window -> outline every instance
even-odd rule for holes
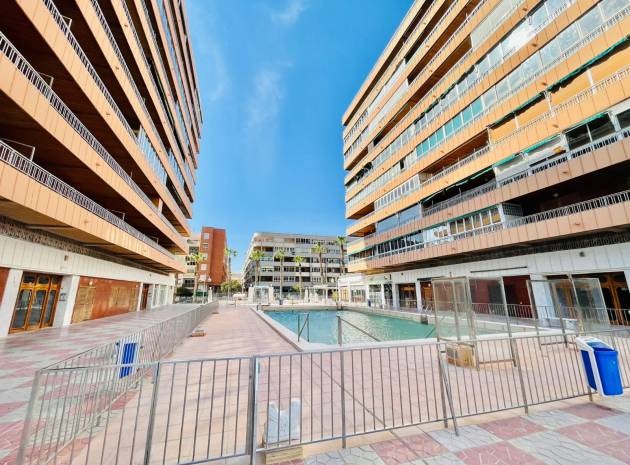
[[[202,271],[206,271],[208,268],[207,264],[203,263],[204,264],[200,264],[200,270]]]
[[[617,119],[621,128],[626,128],[630,126],[630,109],[629,109],[617,115]]]
[[[495,224],[500,223],[501,221],[501,217],[498,208],[495,207],[491,209],[490,212],[492,219],[492,223]]]
[[[599,10],[596,6],[586,13],[579,21],[579,25],[583,35],[587,35],[601,24],[602,24],[603,20]]]
[[[203,235],[203,239],[209,239],[209,233],[204,233]]]
[[[598,118],[588,123],[588,127],[591,137],[592,141],[596,140],[611,134],[614,132],[614,127],[608,115],[603,116],[605,117]]]
[[[566,50],[570,48],[574,44],[579,41],[580,37],[576,24],[574,23],[557,36],[557,37],[553,42],[557,42],[560,50]]]

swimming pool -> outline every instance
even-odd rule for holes
[[[303,325],[307,314],[309,315],[310,325],[309,342],[332,344],[338,344],[337,335],[337,316],[341,316],[346,321],[358,327],[382,341],[435,338],[435,326],[431,324],[424,324],[414,320],[399,318],[346,310],[305,310],[301,311],[291,310],[289,311],[266,311],[265,314],[288,329],[297,334],[298,330],[298,317]],[[343,324],[343,343],[373,342],[374,340],[348,324]],[[302,338],[306,339],[306,328],[302,334]]]

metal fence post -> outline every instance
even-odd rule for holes
[[[343,345],[342,320],[340,316],[337,316],[337,333],[339,347]]]
[[[251,358],[249,392],[249,401],[248,412],[247,443],[246,447],[250,454],[250,465],[256,465],[256,459],[257,427],[257,408],[258,386],[259,363],[258,358],[255,356]]]
[[[442,355],[440,350],[438,350],[438,361],[439,369],[440,373],[441,383],[443,387],[443,392],[445,392],[451,414],[451,418],[453,422],[454,429],[456,436],[459,436],[459,432],[454,408],[452,394]],[[447,425],[447,420],[445,414],[445,425]],[[443,408],[445,411],[445,406]]]
[[[518,348],[518,342],[515,338],[510,338],[510,344],[512,348],[512,352],[514,357],[514,361],[517,368],[522,395],[524,403],[524,409],[526,414],[529,413],[528,404],[524,380],[520,359]]]
[[[144,465],[148,465],[150,462],[150,457],[155,421],[155,416],[157,404],[159,387],[160,373],[161,362],[158,361],[155,366],[154,376],[154,385],[150,407],[146,441],[145,446]]]
[[[23,427],[20,445],[18,451],[16,462],[18,464],[22,464],[24,460],[25,451],[29,437],[31,426],[33,420],[34,408],[36,400],[38,396],[40,382],[43,371],[39,370],[35,373],[35,377],[31,391],[30,398]]]
[[[346,419],[345,396],[345,377],[344,350],[339,351],[340,357],[340,370],[341,378],[340,382],[341,392],[341,414],[342,436],[342,448],[346,449]],[[339,330],[341,336],[341,319],[339,319]],[[334,375],[331,371],[331,377]]]

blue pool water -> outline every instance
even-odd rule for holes
[[[268,311],[264,313],[296,334],[298,333],[298,315],[303,325],[307,314],[309,314],[310,327],[309,342],[332,344],[338,344],[337,337],[337,316],[341,316],[345,320],[367,332],[382,341],[431,338],[435,336],[435,327],[431,324],[423,324],[417,321],[345,310],[336,311],[332,310],[311,310],[295,311]],[[373,342],[374,340],[344,322],[343,327],[343,343],[366,342]],[[301,337],[306,339],[306,328]]]

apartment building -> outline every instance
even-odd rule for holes
[[[296,293],[301,279],[303,290],[316,287],[320,289],[330,288],[330,293],[335,289],[339,277],[347,271],[346,246],[338,243],[337,236],[261,232],[256,232],[253,236],[248,249],[242,271],[243,288],[248,289],[253,286],[273,286],[275,294],[280,294],[281,280],[283,294]],[[285,252],[282,261],[278,255],[280,251]],[[297,256],[302,257],[301,263],[294,260]],[[260,257],[257,261],[256,254]]]
[[[206,293],[211,290],[216,292],[220,290],[221,284],[227,280],[228,274],[227,261],[225,253],[227,246],[227,239],[226,230],[207,226],[203,226],[200,233],[188,239],[189,250],[189,254],[182,258],[186,266],[186,273],[177,276],[178,286],[193,290],[196,278],[198,282],[198,292]],[[202,259],[197,262],[192,257],[199,253]]]
[[[0,17],[0,336],[149,308],[172,302],[176,274],[186,270],[177,256],[187,254],[195,181],[202,117],[184,2],[173,0],[4,0]]]
[[[627,0],[415,0],[343,116],[346,218],[353,221],[347,229],[350,276],[341,280],[342,299],[357,302],[386,300],[395,306],[423,306],[433,301],[431,279],[447,277],[501,277],[507,303],[532,305],[528,282],[585,277],[597,278],[612,321],[629,320],[630,296],[630,99],[630,5]]]

